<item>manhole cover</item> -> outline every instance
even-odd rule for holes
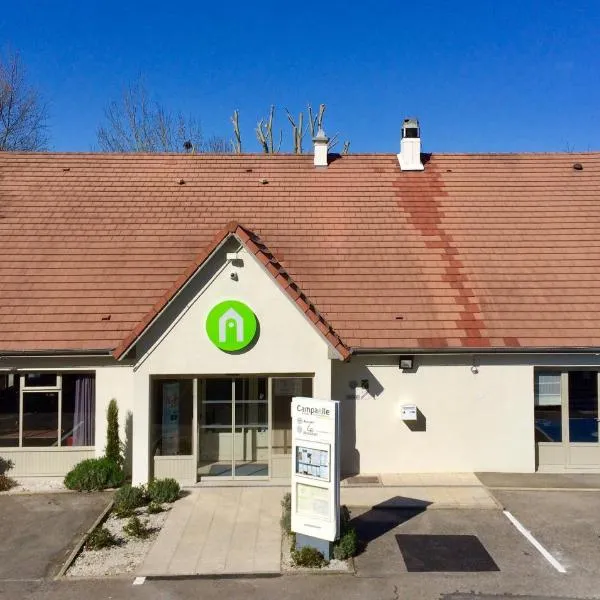
[[[350,485],[355,485],[382,484],[378,476],[356,476],[347,479],[346,482]]]
[[[401,534],[395,536],[407,568],[408,572],[469,572],[496,571],[500,570],[490,555],[475,535],[419,535]]]

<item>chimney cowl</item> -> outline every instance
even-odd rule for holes
[[[403,122],[401,133],[401,147],[400,152],[397,156],[399,161],[400,167],[402,171],[423,171],[424,167],[421,161],[421,142],[419,122],[417,118],[406,118]]]
[[[322,128],[319,128],[317,135],[313,138],[314,150],[314,166],[319,167],[327,167],[328,163],[328,147],[329,139]]]

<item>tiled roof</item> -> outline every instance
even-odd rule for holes
[[[186,273],[219,232],[232,220],[241,223],[265,242],[285,270],[348,347],[364,349],[565,348],[600,347],[600,153],[512,155],[433,155],[426,158],[425,172],[401,172],[395,155],[351,155],[334,159],[326,169],[314,169],[311,155],[195,155],[0,154],[0,351],[115,350]]]

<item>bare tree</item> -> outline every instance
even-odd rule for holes
[[[105,109],[105,123],[97,130],[97,139],[100,150],[106,152],[157,152],[224,153],[230,151],[230,144],[225,140],[215,136],[205,139],[199,122],[192,117],[186,117],[180,112],[175,114],[157,102],[151,100],[143,81],[139,79],[125,89],[120,100],[110,102]]]
[[[47,135],[47,108],[36,89],[27,84],[25,68],[18,53],[9,53],[4,57],[0,57],[0,151],[38,151],[46,149],[48,140]]]
[[[273,104],[270,108],[269,117],[266,119],[261,119],[257,124],[255,131],[257,138],[260,143],[264,153],[278,153],[280,149],[283,135],[282,131],[280,129],[279,142],[277,146],[274,146],[273,127],[275,111],[275,107]]]

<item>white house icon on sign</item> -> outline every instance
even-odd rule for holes
[[[218,322],[219,332],[219,342],[224,344],[227,340],[226,332],[228,327],[230,328],[235,327],[236,331],[236,341],[240,343],[244,341],[244,320],[240,314],[232,308],[229,308],[220,318]]]

